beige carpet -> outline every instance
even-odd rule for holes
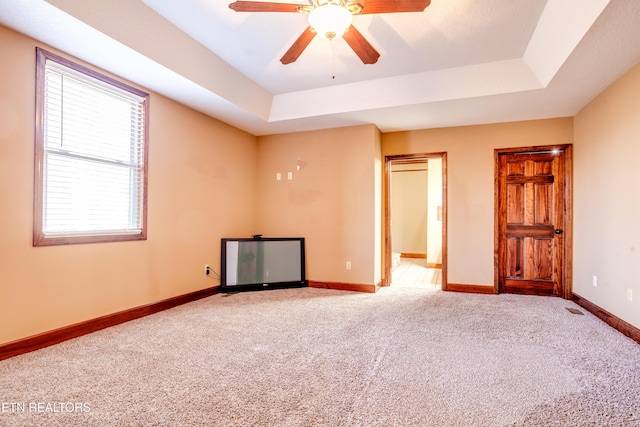
[[[563,299],[509,295],[474,295],[398,287],[370,294],[310,288],[218,295],[32,353],[0,362],[0,426],[640,426],[640,346],[587,313],[580,315],[570,313],[565,307],[579,308]]]

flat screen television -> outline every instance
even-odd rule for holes
[[[269,238],[255,237],[253,238],[223,238],[221,242],[221,292],[229,292],[285,288],[292,287],[303,287],[307,286],[305,270],[305,253],[304,238]]]

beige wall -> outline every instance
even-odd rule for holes
[[[432,158],[428,160],[428,198],[427,221],[427,263],[434,264],[442,264],[442,227],[443,225],[442,218],[438,216],[439,207],[442,207],[443,200],[442,195],[442,158]]]
[[[392,165],[391,190],[391,215],[392,251],[401,253],[426,255],[427,247],[427,211],[428,175],[426,163],[406,165]]]
[[[384,163],[382,155],[382,134],[376,127],[374,131],[375,138],[374,178],[374,254],[374,284],[382,283],[383,275],[384,258],[383,242],[382,238],[384,233],[383,228],[383,194],[384,190],[383,183],[384,172],[383,174]]]
[[[494,149],[498,148],[573,143],[573,121],[571,117],[557,119],[413,131],[383,134],[382,145],[383,155],[447,152],[448,226],[448,283],[471,284],[493,286],[494,277]]]
[[[96,317],[212,286],[218,283],[203,274],[204,263],[219,271],[221,237],[232,235],[249,235],[256,214],[255,189],[257,158],[257,138],[185,107],[156,94],[151,94],[148,214],[148,241],[45,247],[32,247],[35,48],[36,42],[0,26],[0,57],[4,58],[0,72],[0,321],[0,344]]]
[[[602,93],[575,116],[574,177],[574,292],[635,326],[640,328],[640,168],[638,164],[640,157],[640,65],[638,65]],[[630,287],[633,293],[633,302],[627,301],[627,291]],[[598,287],[592,285],[594,274],[598,279]]]
[[[380,281],[380,235],[381,231],[380,212],[381,164],[379,160],[379,130],[372,125],[259,137],[258,198],[259,213],[255,232],[270,236],[298,236],[306,238],[307,265],[307,276],[309,280],[344,283],[372,285]],[[352,263],[352,270],[345,269],[347,260]],[[282,173],[282,180],[276,181],[276,173]],[[287,173],[292,171],[293,179],[287,180]]]

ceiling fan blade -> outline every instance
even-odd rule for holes
[[[294,4],[280,3],[268,2],[246,1],[236,1],[229,4],[229,8],[230,8],[237,12],[298,12],[301,6],[300,4]]]
[[[309,25],[299,37],[293,44],[280,60],[281,63],[285,65],[296,61],[301,54],[304,50],[314,38],[316,34]]]
[[[396,13],[397,12],[423,12],[430,4],[431,0],[365,0],[362,2],[363,8],[360,14]]]
[[[372,64],[376,63],[380,55],[375,49],[353,25],[351,25],[348,30],[344,33],[343,38],[358,56],[364,64]]]

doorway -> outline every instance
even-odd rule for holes
[[[446,153],[419,154],[386,156],[384,187],[385,206],[383,219],[384,229],[384,275],[383,286],[392,285],[418,287],[431,287],[446,290],[447,279],[446,230]]]
[[[494,245],[495,249],[494,284],[496,292],[558,296],[569,299],[572,292],[571,274],[572,254],[572,211],[571,207],[572,145],[495,150],[495,230]]]

